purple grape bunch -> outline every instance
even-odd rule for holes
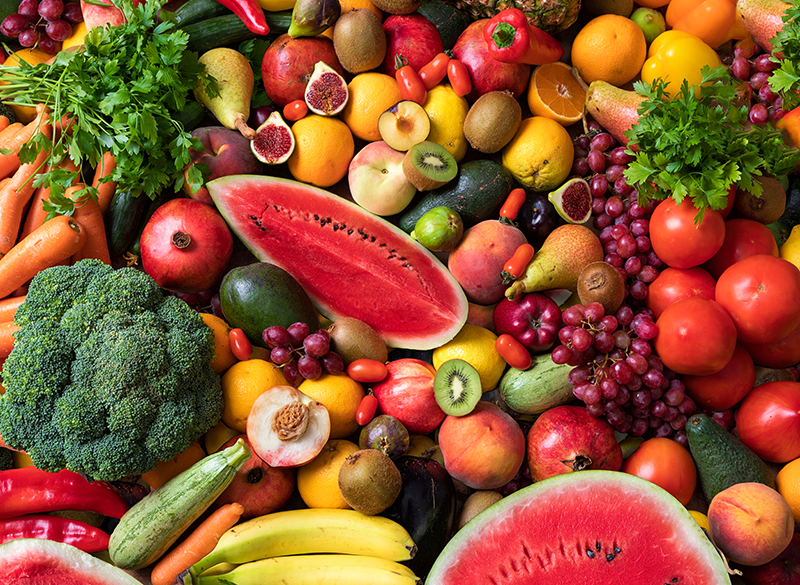
[[[27,48],[36,47],[48,54],[56,54],[61,48],[61,43],[73,34],[73,26],[84,20],[79,2],[69,2],[65,3],[61,0],[21,0],[17,13],[8,15],[0,24],[0,33],[8,37],[17,39],[20,45]]]
[[[769,81],[773,71],[778,68],[778,64],[772,60],[769,52],[764,52],[756,43],[739,43],[734,47],[733,56],[729,68],[733,77],[743,82],[740,87],[745,102],[750,104],[749,121],[754,124],[764,124],[770,121],[777,121],[785,115],[782,97],[771,89]]]
[[[270,326],[263,331],[262,338],[270,349],[270,361],[281,367],[288,382],[294,385],[305,379],[315,380],[321,376],[323,372],[332,373],[340,373],[344,371],[344,363],[341,357],[330,348],[330,338],[328,333],[324,328],[311,332],[307,323],[297,322],[286,328],[278,325]]]

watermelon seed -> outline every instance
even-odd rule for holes
[[[598,542],[596,542],[596,548],[597,552],[600,552],[602,547],[601,548],[601,544],[598,540]]]
[[[587,548],[586,553],[589,558],[593,558],[595,557],[595,553],[590,549],[588,549]]]
[[[606,561],[608,562],[612,561],[615,557],[615,555],[611,553],[610,553],[606,555]]]

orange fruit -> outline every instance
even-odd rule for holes
[[[348,437],[358,430],[360,426],[356,420],[356,413],[365,393],[361,384],[357,382],[344,373],[324,373],[315,380],[305,380],[298,386],[298,390],[313,399],[323,404],[329,412],[331,424],[330,438],[335,439]]]
[[[15,52],[10,53],[3,64],[4,66],[13,67],[19,66],[20,61],[24,61],[32,65],[36,65],[40,63],[45,63],[54,56],[44,52],[37,48],[23,48]],[[36,112],[35,108],[9,104],[9,106],[15,114],[20,122],[26,124],[33,121],[36,116]]]
[[[578,70],[582,79],[588,84],[598,79],[619,87],[631,81],[640,73],[647,54],[647,46],[644,34],[641,28],[629,18],[614,14],[605,14],[589,21],[577,34],[573,42],[571,52],[572,63]]]
[[[288,169],[296,180],[308,183],[320,187],[331,187],[347,175],[350,162],[353,157],[355,148],[353,135],[347,125],[338,118],[310,114],[295,122],[292,128],[296,141],[295,149],[287,161]]]
[[[537,66],[532,74],[527,93],[527,102],[531,111],[534,115],[547,117],[556,121],[564,126],[568,126],[577,122],[582,119],[583,115],[586,92],[577,79],[571,72],[572,68],[566,63],[560,61]]]
[[[776,486],[777,490],[780,494],[788,503],[796,522],[800,522],[800,457],[787,463],[781,468],[776,477]]]
[[[382,140],[378,128],[378,119],[382,113],[402,99],[396,79],[386,74],[375,72],[367,72],[355,75],[348,85],[349,97],[347,104],[341,113],[341,117],[356,137],[369,142]]]
[[[224,404],[222,422],[230,428],[241,433],[245,433],[247,418],[254,402],[265,390],[277,385],[288,385],[287,381],[279,367],[269,362],[259,359],[250,359],[244,361],[240,361],[231,366],[222,377],[221,381]]]
[[[201,313],[201,317],[206,324],[212,331],[214,335],[214,356],[210,363],[211,367],[218,375],[222,375],[231,366],[239,360],[232,353],[229,336],[230,325],[222,319],[211,313]]]
[[[333,439],[328,441],[319,454],[310,462],[298,468],[297,475],[297,485],[298,491],[304,503],[310,508],[345,509],[350,508],[341,493],[338,483],[339,470],[347,457],[359,450],[359,446],[351,441],[342,439]]]
[[[371,0],[339,0],[340,8],[340,14],[353,10],[361,8],[365,8],[374,12],[379,18],[382,23],[383,19],[383,12],[372,3]],[[325,36],[332,39],[333,31],[333,25],[321,33],[321,36]]]

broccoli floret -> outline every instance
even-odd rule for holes
[[[20,328],[1,372],[6,392],[0,396],[0,435],[10,447],[27,451],[36,467],[50,471],[66,468],[100,480],[116,480],[152,470],[159,461],[171,459],[219,422],[223,408],[220,379],[210,366],[214,348],[213,333],[186,303],[160,289],[152,278],[135,268],[114,269],[98,260],[87,259],[70,266],[58,266],[41,271],[30,283],[26,299],[15,314],[15,322]]]

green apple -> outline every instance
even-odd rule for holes
[[[666,23],[663,15],[655,9],[643,7],[639,7],[630,15],[630,19],[636,23],[643,31],[647,45],[649,46],[655,38],[666,30]]]

